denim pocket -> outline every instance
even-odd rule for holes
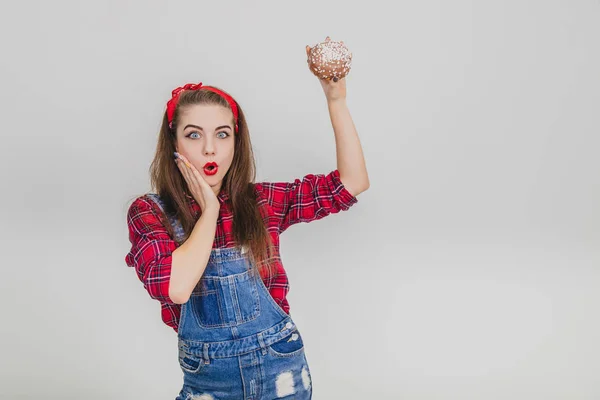
[[[303,353],[304,349],[304,344],[301,336],[298,330],[295,330],[288,335],[284,338],[268,346],[268,350],[270,354],[276,357],[292,357],[297,355]]]
[[[202,278],[199,282],[190,299],[190,306],[199,324],[204,327],[226,327],[239,325],[257,318],[260,313],[260,307],[259,296],[255,278],[252,269],[241,273],[224,277],[212,276]]]
[[[202,358],[198,356],[187,353],[185,350],[181,349],[179,351],[179,364],[183,371],[190,373],[197,373],[201,368],[204,364]]]

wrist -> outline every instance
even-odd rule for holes
[[[346,105],[346,98],[344,97],[340,97],[342,98],[330,99],[332,98],[327,98],[327,101],[328,107],[333,108],[338,107],[342,107]]]
[[[346,97],[344,96],[328,97],[326,96],[328,104],[329,103],[333,103],[344,102],[346,101]]]
[[[205,216],[207,217],[217,219],[220,211],[220,207],[221,206],[217,205],[215,206],[210,206],[204,209],[201,213],[200,217]]]

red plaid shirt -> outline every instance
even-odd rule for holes
[[[279,235],[294,223],[313,221],[349,208],[358,201],[344,186],[339,177],[338,169],[326,174],[309,174],[292,182],[263,182],[255,184],[259,206],[266,205],[269,215],[266,221],[276,252],[273,263],[274,275],[262,278],[272,296],[285,312],[289,314],[289,305],[286,298],[289,288],[289,283],[279,255]],[[162,224],[159,218],[161,210],[151,199],[144,195],[137,198],[129,208],[127,215],[129,238],[132,246],[125,258],[126,265],[135,268],[138,276],[151,297],[160,301],[162,320],[177,332],[181,305],[173,303],[168,294],[172,257],[172,253],[178,246]],[[221,205],[217,223],[213,248],[223,248],[235,246],[232,229],[233,215],[231,210],[224,201],[229,197],[222,190],[217,197]],[[190,199],[190,208],[199,215],[200,207],[194,200]]]

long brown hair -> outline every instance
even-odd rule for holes
[[[221,190],[225,190],[229,198],[226,200],[233,213],[233,234],[236,244],[248,248],[250,258],[262,274],[268,274],[269,260],[273,255],[273,245],[265,223],[267,216],[263,207],[259,207],[255,190],[256,169],[254,155],[245,116],[237,101],[238,111],[238,130],[234,135],[234,154],[231,166],[223,180]],[[150,167],[150,177],[152,187],[165,203],[166,212],[173,215],[180,221],[185,233],[181,243],[188,239],[200,215],[193,215],[188,199],[191,195],[187,183],[175,163],[173,158],[176,140],[176,129],[182,110],[192,105],[203,104],[220,105],[228,109],[232,109],[223,97],[211,91],[201,90],[186,90],[181,93],[174,113],[172,128],[170,128],[166,112],[163,117],[155,155]],[[174,233],[167,219],[163,215],[163,223],[174,238]]]

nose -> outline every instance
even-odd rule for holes
[[[210,140],[206,140],[208,141],[205,141],[204,151],[204,155],[206,156],[210,156],[215,154],[215,149],[214,142]]]

